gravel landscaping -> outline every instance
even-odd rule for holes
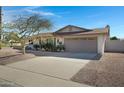
[[[0,50],[0,65],[4,65],[8,64],[19,61],[29,59],[36,57],[34,54],[28,54],[28,53],[24,55],[22,54],[20,50],[9,48],[2,48],[2,50]]]
[[[0,80],[0,87],[19,87],[21,86],[12,82],[1,79]]]
[[[108,87],[114,87],[112,86],[120,87],[124,87],[124,53],[105,53],[100,60],[96,61],[89,62],[86,66],[81,69],[80,70],[77,74],[72,77],[71,80],[77,82],[87,84],[93,86]]]

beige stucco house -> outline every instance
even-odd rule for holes
[[[32,40],[35,43],[39,43],[39,40],[44,41],[48,41],[46,40],[51,39],[53,40],[55,45],[57,45],[61,43],[62,44],[65,46],[65,51],[70,52],[89,52],[94,53],[103,54],[104,52],[105,41],[109,38],[109,26],[104,27],[104,28],[88,29],[76,26],[71,25],[67,25],[69,26],[66,26],[62,28],[55,32],[49,33],[42,33],[38,35],[35,35],[29,38],[28,39],[28,40]]]

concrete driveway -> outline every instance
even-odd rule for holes
[[[57,86],[55,87],[60,86],[66,87],[67,86],[88,86],[84,84],[75,83],[77,82],[72,82],[70,79],[84,66],[91,61],[89,60],[78,59],[66,58],[56,57],[52,57],[48,56],[50,57],[38,57],[30,59],[23,61],[21,61],[5,65],[6,66],[0,66],[0,78],[4,78],[4,79],[15,83],[22,86]]]
[[[80,59],[89,59],[87,60],[91,59],[90,60],[98,58],[97,57],[97,53],[79,53],[73,52],[75,53],[71,52],[49,52],[35,51],[28,51],[26,52],[31,53],[37,56],[45,56],[56,57],[67,58]]]

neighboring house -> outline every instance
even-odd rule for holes
[[[70,52],[88,52],[102,54],[104,53],[105,40],[109,38],[109,26],[107,26],[104,28],[88,29],[84,28],[71,25],[67,25],[69,26],[66,26],[62,28],[55,32],[51,33],[43,33],[36,35],[35,35],[27,39],[34,42],[32,43],[39,43],[39,40],[43,42],[48,42],[48,40],[53,40],[54,44],[57,45],[61,43],[62,44],[65,46],[65,51]]]

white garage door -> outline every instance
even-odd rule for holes
[[[97,39],[95,38],[65,38],[64,40],[65,48],[67,52],[91,52],[96,53],[97,51]]]

